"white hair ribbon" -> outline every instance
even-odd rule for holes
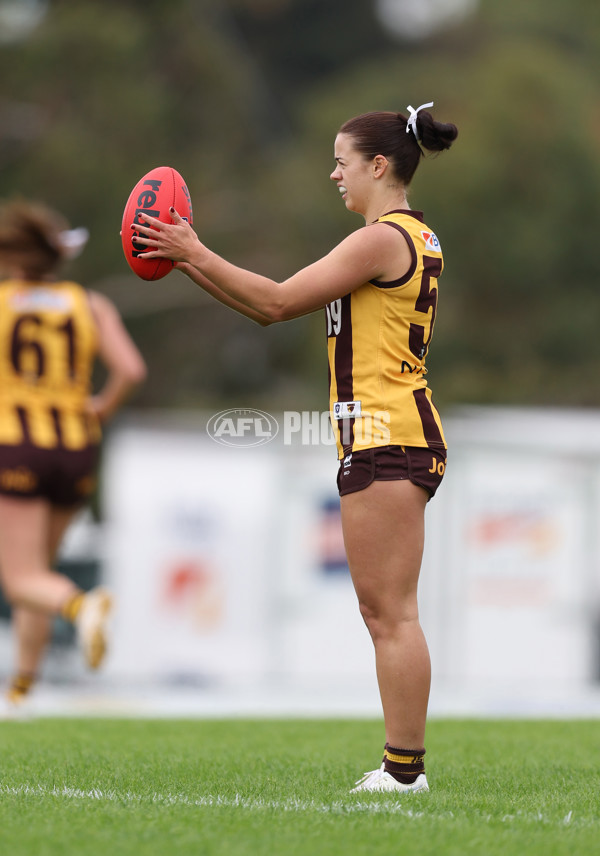
[[[84,227],[78,227],[78,228],[62,231],[59,236],[60,244],[60,248],[67,259],[73,259],[80,255],[89,238],[89,231]]]
[[[421,110],[432,107],[435,102],[428,102],[418,107],[416,111],[410,104],[407,108],[410,112],[407,122],[406,129],[407,134],[411,129],[418,143],[419,141],[419,137],[417,131],[416,123],[418,114]]]

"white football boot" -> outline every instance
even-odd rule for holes
[[[106,630],[106,625],[112,606],[112,597],[105,589],[98,587],[86,593],[75,621],[77,636],[87,665],[92,669],[97,669],[101,665],[107,649]]]
[[[425,773],[420,773],[414,783],[406,784],[398,781],[384,769],[384,763],[376,770],[365,773],[363,777],[356,782],[356,786],[350,790],[351,793],[363,792],[385,792],[392,791],[408,793],[411,792],[422,792],[429,791],[429,789]]]
[[[21,693],[14,690],[11,686],[0,700],[0,720],[25,720],[32,717],[31,698],[31,692]]]

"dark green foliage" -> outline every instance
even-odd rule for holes
[[[482,0],[475,16],[420,43],[394,42],[378,25],[372,4],[357,0],[331,4],[302,0],[170,0],[54,1],[43,23],[24,41],[0,45],[0,196],[19,194],[41,198],[91,230],[91,243],[67,274],[113,297],[152,367],[149,381],[135,401],[138,406],[211,406],[217,404],[326,409],[323,321],[319,314],[266,331],[216,305],[176,273],[155,284],[139,284],[128,271],[119,243],[120,216],[132,185],[151,167],[168,163],[184,174],[192,193],[196,226],[203,241],[235,262],[280,279],[323,254],[361,220],[346,212],[329,180],[335,131],[347,117],[372,109],[400,109],[434,99],[436,117],[457,123],[460,136],[451,151],[420,165],[410,199],[440,236],[446,257],[436,332],[429,358],[431,382],[439,405],[467,402],[600,405],[599,363],[600,265],[596,236],[600,215],[600,121],[596,102],[600,77],[600,27],[595,0],[567,4],[514,0]]]

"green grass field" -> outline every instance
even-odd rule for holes
[[[0,853],[12,856],[167,854],[249,854],[322,856],[328,854],[414,854],[504,856],[600,853],[600,721],[481,721],[433,720],[428,726],[427,770],[431,793],[422,795],[349,795],[348,790],[359,774],[378,765],[382,750],[382,725],[373,721],[291,720],[183,720],[44,719],[27,722],[0,722]]]

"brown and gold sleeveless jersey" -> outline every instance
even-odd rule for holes
[[[89,394],[92,369],[97,348],[97,329],[85,290],[75,283],[65,282],[32,285],[16,280],[0,281],[0,444],[12,445],[30,443],[41,448],[79,450],[100,441],[100,427],[97,419],[85,413],[84,404]]]
[[[386,445],[418,446],[445,449],[446,445],[439,415],[433,403],[426,379],[425,359],[432,336],[436,311],[438,290],[437,281],[443,269],[443,258],[439,242],[435,235],[423,222],[421,213],[404,210],[389,213],[378,219],[401,231],[408,243],[412,259],[409,271],[400,279],[388,282],[372,281],[326,306],[330,387],[330,412],[340,458],[354,451]]]

